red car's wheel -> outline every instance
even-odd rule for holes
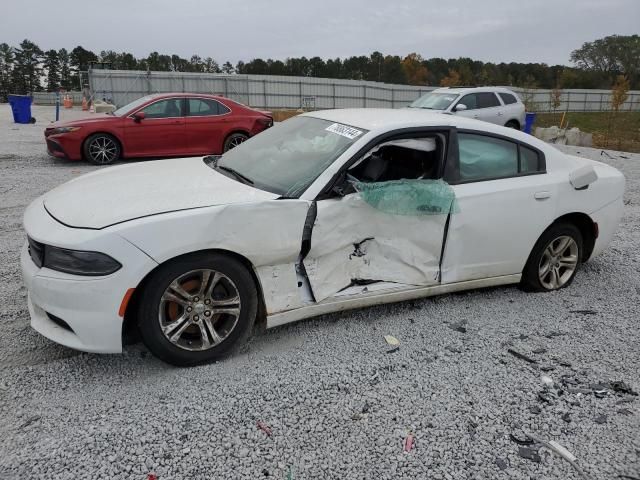
[[[239,145],[245,141],[250,137],[242,133],[234,133],[229,136],[225,141],[224,145],[223,152],[225,152]]]
[[[115,138],[107,134],[98,133],[90,136],[85,142],[83,149],[84,155],[87,160],[97,165],[108,165],[119,159],[121,152],[120,144]]]

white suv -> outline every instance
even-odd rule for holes
[[[524,127],[525,119],[525,106],[515,93],[505,88],[495,87],[448,87],[437,89],[415,100],[409,107],[414,108],[422,108],[477,119],[520,130]]]

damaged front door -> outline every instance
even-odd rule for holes
[[[316,301],[320,302],[353,285],[378,282],[391,283],[398,287],[407,286],[427,286],[439,283],[440,262],[447,219],[454,204],[453,191],[444,181],[435,178],[437,169],[433,169],[427,160],[437,161],[436,142],[432,141],[430,151],[409,152],[406,145],[377,150],[361,165],[352,167],[347,175],[348,183],[356,192],[318,201],[316,217],[311,236],[310,248],[303,261],[307,276]],[[411,172],[413,159],[417,162],[419,172]],[[383,146],[391,147],[388,142]]]

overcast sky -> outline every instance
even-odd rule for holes
[[[96,52],[108,49],[130,52],[140,58],[153,51],[189,57],[196,53],[203,57],[210,56],[219,62],[267,58],[282,59],[299,56],[344,57],[380,51],[386,54],[404,55],[416,51],[424,57],[469,57],[485,61],[545,62],[551,64],[568,64],[570,52],[584,43],[607,35],[640,33],[640,0],[438,0],[188,0],[65,0],[58,2],[47,0],[1,0],[0,41],[15,45],[27,37],[44,49],[65,47],[70,49],[79,44]]]

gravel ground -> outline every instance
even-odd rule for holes
[[[548,294],[525,294],[515,287],[497,288],[325,316],[262,333],[241,353],[219,363],[188,369],[174,369],[153,358],[141,344],[128,347],[123,355],[105,356],[80,353],[55,345],[30,329],[17,255],[24,240],[21,224],[23,210],[31,200],[58,184],[98,167],[50,159],[44,152],[42,129],[53,108],[36,108],[37,125],[11,125],[7,106],[0,104],[0,453],[0,479],[146,479],[150,472],[165,479],[289,478],[294,479],[379,479],[412,478],[453,479],[581,479],[569,463],[542,447],[533,461],[519,456],[528,453],[509,436],[522,439],[527,432],[560,443],[578,457],[577,463],[591,479],[640,478],[640,397],[618,391],[626,386],[609,382],[620,381],[640,392],[640,365],[638,324],[640,239],[640,156],[587,149],[572,149],[617,166],[627,177],[626,209],[622,224],[609,250],[583,267],[571,288]],[[382,338],[389,333],[402,342],[395,352]],[[412,450],[403,452],[408,434],[414,437]],[[540,376],[549,375],[555,386],[544,387]],[[509,353],[508,349],[525,354],[534,364]],[[256,426],[262,421],[271,434]]]

